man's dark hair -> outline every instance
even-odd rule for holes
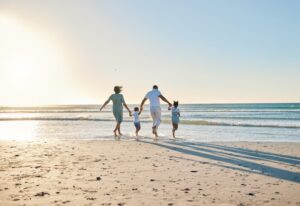
[[[159,86],[155,85],[154,84],[153,89],[158,89],[158,87]]]
[[[118,94],[122,91],[122,86],[116,86],[114,87],[114,91],[117,95]]]
[[[135,106],[134,111],[138,112],[140,110],[138,109],[140,108],[136,107]]]

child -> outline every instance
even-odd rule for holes
[[[174,101],[173,104],[173,106],[171,108],[172,120],[173,128],[172,130],[173,138],[175,138],[175,132],[178,128],[180,113],[179,109],[178,108],[178,103],[179,103],[178,101]]]
[[[138,138],[138,132],[140,131],[141,127],[140,123],[139,116],[141,112],[139,112],[139,109],[140,108],[136,107],[134,109],[134,113],[133,111],[132,115],[134,118],[134,125],[136,129],[136,135]]]

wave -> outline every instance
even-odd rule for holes
[[[86,117],[69,117],[71,118],[65,117],[14,117],[12,118],[0,118],[0,121],[28,121],[32,120],[41,121],[115,121],[112,119],[94,118]]]
[[[234,123],[218,122],[202,120],[182,120],[181,119],[180,124],[185,125],[189,125],[210,126],[224,126],[245,127],[255,127],[276,128],[282,128],[299,129],[300,127],[300,126],[296,125],[284,125],[266,124],[244,123]],[[113,122],[115,121],[112,117],[111,119],[107,118],[84,117],[13,117],[11,118],[0,118],[0,121],[92,121],[109,122]],[[152,123],[151,119],[141,119],[141,122],[148,123]],[[162,123],[169,124],[171,124],[171,120],[163,120]],[[130,119],[124,119],[124,122],[132,122],[132,120]]]
[[[257,124],[239,123],[235,123],[217,122],[201,120],[182,120],[181,119],[180,124],[193,125],[213,126],[231,126],[248,127],[260,127],[277,128],[291,128],[295,129],[296,128],[300,128],[300,126],[294,125],[281,125],[263,124]],[[166,123],[171,123],[171,121],[163,121]]]
[[[300,103],[259,103],[253,104],[249,103],[247,104],[181,104],[180,108],[182,112],[195,113],[216,113],[214,112],[223,113],[237,112],[242,113],[252,112],[267,113],[271,112],[278,113],[283,112],[288,113],[293,112],[300,113]],[[95,104],[91,105],[55,105],[33,106],[6,106],[0,105],[0,113],[66,113],[99,112],[100,104],[96,105]],[[134,104],[131,104],[128,106],[132,108],[140,105]],[[167,109],[167,105],[161,105],[164,111]],[[109,111],[112,105],[108,105],[105,110]],[[143,109],[149,110],[148,105]]]
[[[47,113],[99,113],[100,111],[98,110],[0,110],[0,113],[29,113],[27,114],[34,113],[42,113],[40,114]],[[107,113],[112,111],[104,111],[106,110],[100,112],[103,113]]]
[[[193,110],[181,108],[181,112],[190,113],[192,114],[197,113],[203,113],[201,114],[209,113],[207,114],[214,113],[300,113],[300,109],[290,110],[282,109],[284,110],[275,110],[271,109],[263,110],[250,110],[252,109],[242,110],[233,109],[227,110],[212,109],[202,110]],[[0,113],[99,113],[99,109],[44,109],[38,110],[40,109],[26,109],[22,110],[14,109],[1,109],[0,107]],[[101,113],[110,112],[112,111],[110,109],[106,109],[101,112]],[[143,112],[149,112],[149,108],[145,108]],[[165,110],[164,111],[169,113],[169,111]]]
[[[227,116],[212,116],[194,115],[185,115],[184,117],[187,119],[219,119],[236,120],[289,120],[291,121],[300,120],[300,117],[266,117],[260,116],[246,117],[248,116],[243,117]],[[169,118],[169,116],[167,115],[163,115],[163,117]]]

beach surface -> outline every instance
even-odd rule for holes
[[[27,141],[0,141],[0,205],[115,205],[119,206],[128,205],[233,205],[239,206],[248,205],[300,205],[300,143],[258,143],[253,142],[195,143],[180,141],[159,141],[155,142],[149,139],[138,141],[47,140]]]

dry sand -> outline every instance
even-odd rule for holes
[[[233,205],[300,205],[300,143],[250,143],[246,142],[228,143],[203,143],[195,144],[176,141],[154,143],[150,140],[137,142],[133,141],[100,141],[49,140],[45,141],[20,142],[12,141],[0,141],[0,205],[133,205]]]

